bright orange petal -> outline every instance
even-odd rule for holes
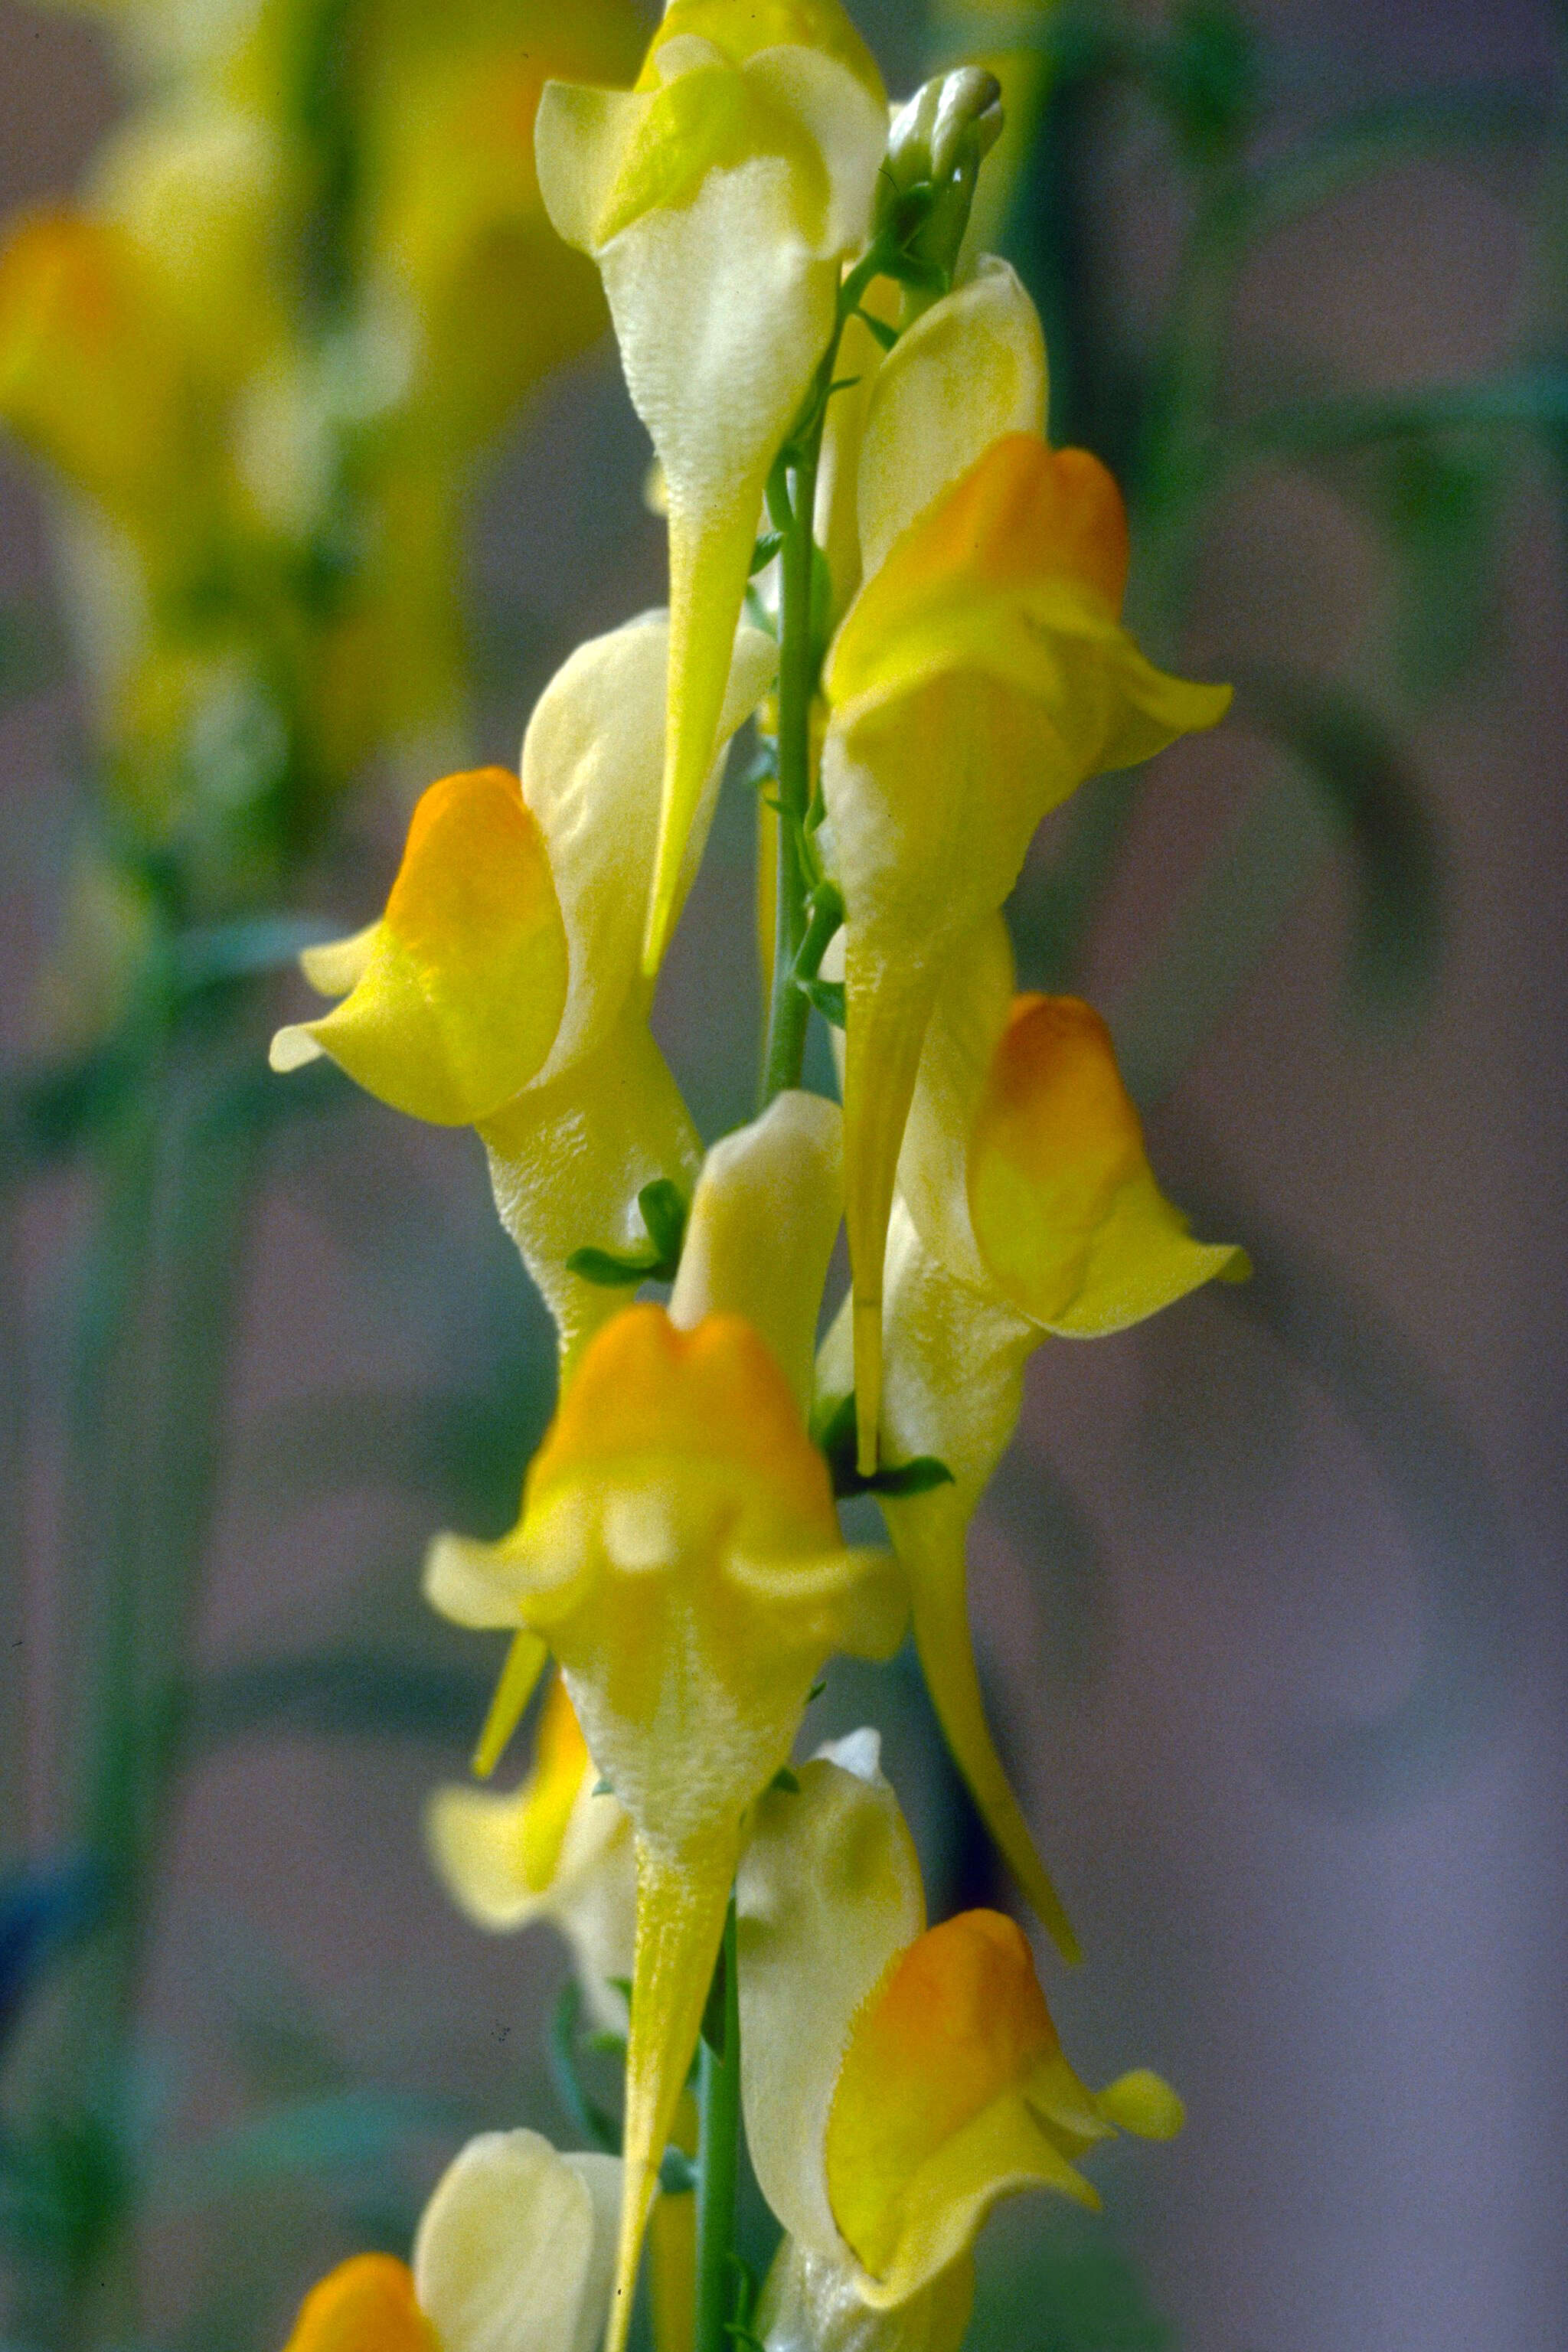
[[[352,2257],[313,2287],[305,2299],[284,2352],[440,2352],[439,2338],[415,2302],[413,2275],[405,2263],[381,2253]]]

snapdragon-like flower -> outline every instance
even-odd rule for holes
[[[564,1379],[589,1337],[617,1309],[618,1294],[574,1272],[568,1262],[584,1248],[621,1255],[644,1244],[637,1196],[655,1181],[689,1188],[700,1159],[695,1131],[647,1025],[649,990],[639,968],[640,923],[658,820],[668,629],[656,613],[578,648],[540,698],[524,740],[521,780],[491,768],[444,779],[421,799],[384,917],[363,932],[301,959],[308,979],[344,1001],[322,1019],[280,1030],[272,1045],[273,1067],[288,1071],[323,1053],[393,1107],[436,1123],[476,1125],[487,1147],[499,1211],[558,1324]],[[721,720],[725,743],[766,688],[777,651],[761,631],[741,631]],[[710,770],[680,887],[693,877],[720,781],[717,761]]]
[[[758,2315],[769,2352],[957,2352],[969,2306],[971,2244],[996,2200],[1026,2188],[1046,2187],[1093,2206],[1099,2200],[1075,2160],[1118,2127],[1161,2138],[1180,2127],[1181,2104],[1160,2078],[1142,2070],[1092,2094],[1066,2060],[1021,1931],[1003,1914],[974,1910],[928,1930],[913,1849],[894,1797],[877,1769],[875,1735],[858,1733],[801,1769],[795,1793],[773,1792],[762,1803],[738,1884],[742,2086],[749,2144],[760,2185],[787,2232]]]
[[[804,1416],[813,1327],[839,1214],[837,1108],[815,1097],[786,1092],[756,1124],[722,1144],[704,1170],[669,1309],[641,1304],[619,1313],[586,1348],[527,1479],[519,1526],[494,1546],[445,1538],[431,1551],[426,1588],[434,1605],[461,1623],[521,1631],[554,1652],[595,1760],[634,1823],[637,1868],[637,1915],[625,2128],[627,2175],[611,2347],[623,2343],[647,2214],[707,1997],[748,1810],[786,1760],[815,1675],[835,1650],[886,1656],[901,1635],[907,1602],[889,1559],[844,1545],[825,1460],[808,1438]]]
[[[629,1821],[615,1795],[603,1788],[562,1680],[552,1683],[540,1720],[533,1769],[516,1793],[498,1793],[464,1785],[447,1785],[435,1791],[426,1810],[426,1841],[437,1871],[458,1906],[479,1925],[497,1932],[517,1930],[542,1917],[555,1925],[569,1943],[589,2009],[606,2028],[625,2029],[626,2005],[616,1985],[632,1976],[637,1882]]]
[[[877,68],[838,0],[670,0],[632,92],[557,82],[546,88],[536,131],[541,188],[557,230],[599,262],[632,398],[656,445],[668,493],[670,566],[669,730],[658,852],[647,916],[646,963],[656,969],[674,923],[688,836],[713,751],[731,644],[742,601],[768,472],[796,416],[833,330],[841,262],[867,241],[875,179],[887,142],[886,100]]]
[[[479,2136],[462,2149],[434,2190],[416,2231],[411,2267],[383,2254],[353,2257],[319,2284],[305,2299],[285,2352],[595,2352],[608,2305],[621,2168],[618,2159],[595,2153],[559,2155],[541,2135],[521,2129]]]
[[[1228,688],[1190,685],[1157,671],[1142,656],[1119,621],[1129,562],[1125,513],[1114,481],[1089,452],[1050,449],[1043,436],[1045,381],[1036,338],[1020,333],[1019,294],[1006,279],[980,280],[937,303],[882,373],[868,417],[858,492],[868,576],[837,635],[823,680],[831,712],[821,764],[827,861],[845,904],[847,1222],[856,1297],[855,1348],[862,1470],[873,1468],[882,1348],[881,1267],[899,1150],[938,976],[958,942],[1006,898],[1039,820],[1093,773],[1143,760],[1184,732],[1215,723],[1229,703]],[[953,428],[972,362],[981,389],[972,424]]]
[[[1233,1245],[1199,1244],[1156,1184],[1104,1022],[1080,999],[1013,994],[1013,963],[1004,924],[996,919],[978,929],[948,967],[928,1031],[902,1149],[887,1255],[888,1372],[881,1402],[881,1444],[892,1463],[935,1454],[952,1479],[919,1494],[882,1496],[882,1509],[910,1581],[915,1638],[943,1732],[1000,1849],[1065,1954],[1077,1956],[1071,1928],[1041,1864],[986,1724],[967,1614],[965,1547],[968,1524],[1018,1422],[1026,1362],[1045,1337],[1104,1337],[1143,1319],[1211,1279],[1244,1276],[1246,1255]],[[817,1378],[826,1396],[847,1394],[853,1375],[847,1316],[841,1315],[824,1348]]]

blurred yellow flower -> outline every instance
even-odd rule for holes
[[[541,1717],[533,1769],[515,1794],[500,1794],[454,1784],[436,1790],[426,1809],[426,1839],[437,1871],[458,1906],[479,1925],[496,1931],[516,1930],[539,1918],[548,1918],[568,1940],[589,2008],[603,2026],[625,2030],[626,2002],[616,1983],[632,1977],[637,1874],[628,1818],[614,1794],[603,1789],[563,1680],[552,1683]]]

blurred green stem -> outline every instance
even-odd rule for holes
[[[70,1430],[71,1585],[86,1630],[74,1664],[74,1832],[106,1871],[110,1916],[79,1973],[64,2054],[66,2097],[118,2139],[121,2132],[130,2050],[153,1916],[156,1881],[178,1759],[180,1696],[186,1685],[217,1493],[232,1339],[245,1274],[259,1130],[250,1113],[260,1041],[255,992],[237,988],[192,1009],[151,1046],[147,1075],[117,1121],[102,1152],[103,1202],[86,1291]],[[119,2328],[134,2326],[133,2242],[124,2210],[74,2284],[68,2341],[89,2341],[98,2314],[109,2310]]]

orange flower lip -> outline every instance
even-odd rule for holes
[[[1129,530],[1120,489],[1101,462],[1084,449],[1054,450],[1032,433],[1010,433],[1000,436],[958,482],[904,530],[848,614],[828,665],[827,691],[835,704],[851,699],[894,637],[944,613],[994,600],[1016,600],[1055,580],[1085,591],[1112,622],[1120,613],[1129,570]]]
[[[871,2272],[882,2272],[895,2250],[903,2189],[923,2165],[996,2100],[1025,2085],[1040,2063],[1060,2049],[1026,1941],[1014,1921],[996,1912],[980,1910],[961,1915],[921,1936],[898,1959],[856,2022],[834,2098],[826,2151],[830,2194],[839,2228]]]
[[[439,2338],[416,2302],[413,2277],[405,2264],[382,2253],[353,2257],[334,2269],[308,2294],[285,2352],[440,2352]]]
[[[805,1433],[797,1405],[764,1342],[743,1317],[711,1314],[688,1332],[674,1327],[663,1307],[650,1303],[631,1307],[605,1327],[588,1349],[530,1473],[528,1495],[531,1507],[564,1484],[632,1457],[680,1456],[724,1466],[757,1481],[828,1549],[839,1543],[827,1466]]]

